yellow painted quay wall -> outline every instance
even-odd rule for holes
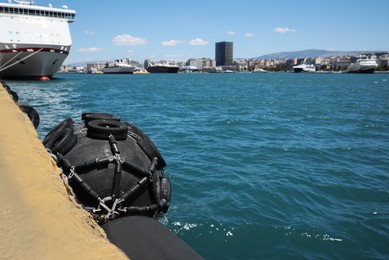
[[[3,87],[0,85],[0,259],[127,259],[125,255],[116,247],[109,242],[103,230],[96,224],[88,213],[79,207],[77,203],[69,196],[60,176],[60,172],[55,163],[48,155],[40,141],[33,126],[27,117],[22,113]]]

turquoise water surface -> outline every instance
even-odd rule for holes
[[[49,82],[23,81],[6,81],[19,95],[21,101],[27,102],[39,112],[41,121],[38,131],[41,139],[55,125],[68,116],[79,120],[81,113],[87,111],[112,113],[142,129],[154,142],[167,162],[166,174],[170,177],[173,190],[171,206],[168,213],[159,220],[177,234],[206,259],[389,259],[389,74],[356,75],[344,74],[304,74],[282,73],[254,74],[239,73],[235,74],[181,74],[115,75],[59,74]]]

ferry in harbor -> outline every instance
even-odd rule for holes
[[[103,69],[103,73],[106,74],[133,74],[134,70],[137,69],[133,66],[125,63],[113,62],[115,63],[107,63],[105,67]]]
[[[355,63],[352,63],[348,66],[347,71],[349,73],[374,73],[374,71],[378,68],[378,64],[376,59],[373,57],[369,58],[366,56],[360,56]]]
[[[180,67],[176,65],[172,64],[167,61],[161,61],[156,63],[152,62],[149,60],[145,60],[144,65],[145,69],[150,73],[176,73],[179,71]]]
[[[47,78],[51,78],[60,68],[69,53],[72,42],[69,26],[69,24],[75,21],[76,11],[70,9],[65,5],[60,8],[55,8],[50,4],[47,6],[41,6],[35,5],[33,1],[9,0],[6,3],[0,2],[0,78],[34,79]]]
[[[293,71],[296,73],[305,72],[315,72],[316,70],[315,66],[311,64],[306,64],[304,63],[293,67]]]

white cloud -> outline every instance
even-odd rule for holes
[[[94,47],[89,47],[91,48],[83,48],[76,50],[79,52],[97,52],[106,51],[106,49]]]
[[[146,44],[146,39],[142,38],[138,38],[127,34],[122,34],[124,35],[119,35],[113,38],[112,41],[114,45],[123,45],[132,46]]]
[[[191,45],[198,45],[200,46],[207,45],[210,43],[199,38],[197,38],[192,40],[189,42]]]
[[[235,35],[237,34],[233,31],[227,31],[226,34],[229,35]]]
[[[297,32],[297,30],[288,28],[284,27],[286,28],[280,27],[278,27],[274,29],[274,32],[280,33],[285,34],[283,33],[293,32]]]
[[[87,30],[85,30],[84,33],[90,36],[94,36],[95,34],[95,32]]]
[[[134,50],[127,50],[127,53],[134,53]]]
[[[169,41],[165,41],[161,42],[161,45],[164,46],[176,46],[181,43],[181,41],[175,40],[171,40]]]
[[[244,36],[248,38],[251,38],[255,36],[253,33],[247,32],[249,33],[245,33]]]

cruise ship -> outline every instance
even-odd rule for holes
[[[347,71],[349,73],[374,73],[378,66],[377,61],[374,57],[369,58],[366,56],[360,56],[355,63],[352,63],[348,66]]]
[[[69,9],[66,5],[59,8],[54,8],[50,3],[47,7],[35,5],[33,1],[9,0],[6,3],[0,2],[0,78],[33,79],[38,79],[44,77],[51,78],[60,68],[69,53],[72,42],[71,36],[69,28],[69,24],[75,21],[76,11]]]

